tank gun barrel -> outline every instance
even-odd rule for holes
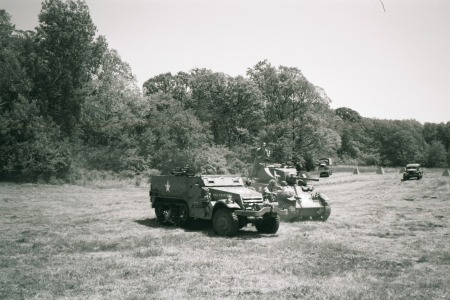
[[[297,178],[305,181],[319,181],[319,179],[315,178],[307,178],[299,177]]]
[[[292,174],[292,175],[286,178],[286,180],[289,185],[293,185],[297,184],[300,180],[305,183],[308,181],[319,181],[319,179],[314,178],[310,178],[306,177],[298,176]]]

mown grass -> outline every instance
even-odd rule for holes
[[[350,299],[448,299],[450,282],[449,220],[450,192],[450,179],[437,172],[430,172],[421,180],[402,181],[397,171],[383,175],[366,173],[357,175],[338,173],[315,184],[317,190],[326,193],[331,200],[332,214],[327,222],[294,222],[282,223],[276,235],[261,235],[252,227],[243,228],[235,238],[216,237],[208,223],[187,229],[159,226],[148,201],[148,189],[143,187],[100,188],[94,187],[0,184],[0,299]]]

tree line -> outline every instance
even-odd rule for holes
[[[400,166],[410,162],[417,162],[429,167],[446,167],[450,161],[450,123],[420,123],[414,120],[381,120],[361,117],[358,112],[346,107],[331,109],[331,101],[324,90],[310,82],[298,68],[282,66],[276,67],[264,60],[247,69],[245,76],[230,76],[220,72],[199,68],[184,72],[160,74],[145,81],[141,92],[130,67],[115,50],[110,48],[105,37],[97,34],[86,4],[83,0],[44,0],[39,17],[39,23],[33,32],[17,30],[10,20],[10,14],[0,10],[0,179],[34,181],[71,181],[81,176],[84,170],[97,170],[129,176],[165,173],[176,167],[189,163],[200,172],[247,174],[256,146],[265,141],[272,150],[274,163],[300,160],[308,171],[314,169],[320,157],[331,157],[341,164]]]

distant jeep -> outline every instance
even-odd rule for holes
[[[406,180],[413,178],[417,178],[417,180],[420,180],[423,176],[423,172],[421,168],[420,164],[414,163],[412,164],[407,164],[405,168],[405,170],[403,174],[403,179]]]

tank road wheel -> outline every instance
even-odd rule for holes
[[[221,208],[213,215],[213,228],[216,234],[223,236],[232,236],[236,234],[239,228],[239,221],[237,215],[231,210],[225,208]]]
[[[273,234],[277,232],[279,228],[280,222],[280,218],[277,214],[276,216],[265,216],[261,219],[260,219],[256,221],[255,226],[258,231],[258,232],[263,233]]]
[[[166,222],[166,216],[168,216],[169,212],[169,207],[161,203],[157,203],[155,206],[155,214],[160,224],[165,224]]]

